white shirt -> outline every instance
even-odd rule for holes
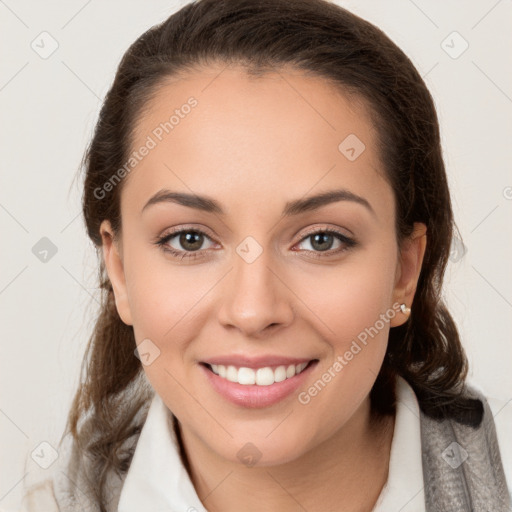
[[[422,467],[419,406],[415,393],[406,380],[398,376],[396,389],[397,401],[395,424],[391,448],[388,477],[375,506],[372,512],[387,512],[391,511],[410,512],[425,512],[423,473]]]
[[[179,449],[174,431],[168,424],[169,411],[159,396],[155,394],[137,444],[133,458],[121,492],[118,511],[123,512],[207,512],[200,500],[180,458]],[[404,512],[425,512],[420,430],[419,406],[415,393],[407,382],[399,376],[397,382],[397,405],[394,431],[391,449],[388,479],[372,512],[386,512],[397,510]],[[498,438],[508,484],[511,485],[512,471],[511,464],[512,444],[504,434],[512,422],[512,408],[489,399],[489,403],[494,413]]]

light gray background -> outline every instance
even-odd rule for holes
[[[78,379],[80,363],[96,309],[96,257],[80,218],[80,183],[74,179],[105,94],[124,50],[145,30],[177,10],[185,1],[30,1],[0,0],[0,48],[1,164],[0,213],[1,239],[0,296],[2,355],[0,361],[0,435],[2,450],[0,461],[0,508],[15,508],[20,500],[25,456],[45,440],[56,447]],[[467,251],[462,260],[456,249],[446,276],[445,295],[461,330],[471,365],[470,379],[490,396],[509,402],[512,398],[512,345],[510,341],[512,302],[512,178],[510,171],[512,144],[512,72],[510,64],[512,1],[485,0],[438,2],[403,0],[356,0],[338,2],[383,29],[411,58],[425,79],[436,101],[440,119],[444,151],[456,217]],[[43,237],[50,238],[58,252],[45,263],[36,258],[31,249]],[[42,59],[30,45],[49,50],[51,39],[40,40],[46,30],[60,45],[50,57]],[[456,30],[470,46],[455,59],[465,42],[452,32]]]

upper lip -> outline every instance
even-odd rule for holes
[[[314,358],[297,358],[274,355],[266,355],[250,357],[246,355],[226,355],[222,356],[215,356],[201,362],[211,365],[218,365],[253,368],[260,368],[274,366],[284,366],[302,364],[300,363],[309,362]]]

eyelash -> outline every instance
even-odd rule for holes
[[[173,248],[169,248],[166,244],[175,237],[183,233],[193,233],[203,235],[207,238],[211,239],[203,230],[188,228],[175,231],[158,238],[154,243],[161,248],[164,252],[172,255],[172,256],[181,260],[185,259],[189,259],[193,260],[202,256],[202,251],[179,251]],[[306,233],[299,243],[317,234],[326,234],[333,235],[341,242],[346,245],[340,249],[324,251],[316,251],[306,250],[315,258],[322,258],[332,256],[346,251],[354,247],[359,243],[355,239],[350,238],[338,231],[333,229],[319,229]]]

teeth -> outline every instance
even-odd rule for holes
[[[300,364],[286,366],[282,365],[274,369],[270,367],[265,367],[254,370],[254,369],[245,367],[237,368],[231,365],[227,366],[214,364],[211,365],[212,372],[231,382],[235,382],[244,385],[255,385],[266,386],[274,384],[276,382],[281,382],[298,374],[304,370],[308,363],[305,362]]]
[[[228,366],[226,370],[226,379],[231,382],[238,382],[238,370],[233,366]]]
[[[264,386],[273,384],[275,381],[275,375],[272,369],[268,367],[264,367],[257,370],[255,374],[256,375],[255,382],[258,385]],[[239,373],[243,370],[240,368]]]
[[[241,367],[238,371],[238,381],[240,384],[249,385],[254,385],[256,382],[256,374],[253,369],[248,368],[244,367]],[[258,372],[260,371],[259,369]]]

